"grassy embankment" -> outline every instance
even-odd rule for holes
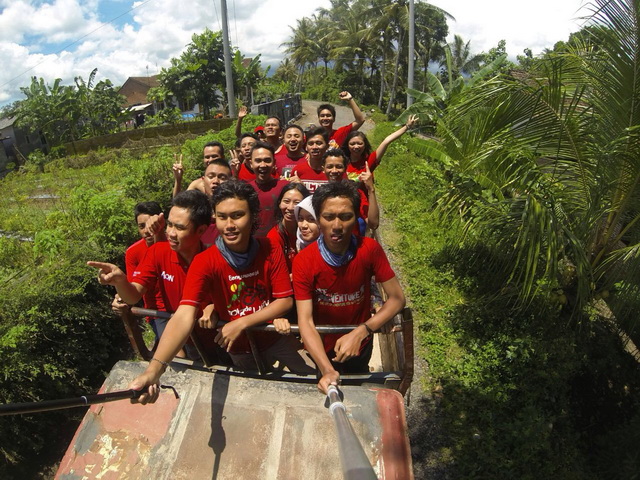
[[[404,138],[392,146],[375,176],[388,225],[385,232],[386,245],[395,258],[417,325],[417,354],[429,365],[422,378],[414,379],[429,397],[411,407],[429,409],[429,422],[411,426],[416,475],[431,476],[443,472],[446,478],[565,478],[576,479],[603,478],[633,478],[640,469],[640,427],[640,381],[637,364],[624,350],[610,323],[594,314],[582,316],[579,323],[555,300],[536,299],[526,310],[513,307],[501,294],[508,283],[493,272],[491,254],[483,245],[482,238],[462,238],[455,222],[440,222],[435,207],[438,197],[448,184],[440,166],[410,152],[410,145],[419,140]],[[396,127],[380,123],[370,138],[375,146]]]
[[[60,159],[46,164],[43,173],[35,173],[37,166],[26,166],[32,173],[11,174],[0,181],[0,231],[33,238],[33,242],[0,236],[0,403],[24,402],[78,396],[86,392],[96,392],[115,360],[132,356],[123,328],[109,308],[113,292],[96,282],[96,272],[84,264],[90,259],[114,262],[123,266],[123,252],[136,238],[132,207],[139,201],[154,200],[165,206],[170,199],[173,180],[171,172],[174,153],[184,154],[185,179],[198,177],[202,167],[202,147],[207,141],[218,140],[231,149],[235,140],[233,129],[229,128],[217,134],[210,133],[171,147],[151,148],[140,153],[119,149]],[[46,474],[60,458],[81,417],[80,411],[63,411],[34,415],[0,417],[0,478],[35,478]],[[263,117],[253,117],[247,122],[247,128],[260,121]]]

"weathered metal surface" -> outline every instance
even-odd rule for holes
[[[262,380],[196,370],[177,366],[163,374],[162,382],[174,386],[180,394],[180,400],[164,390],[156,404],[143,406],[124,401],[91,407],[62,461],[56,478],[62,480],[99,479],[234,479],[281,479],[328,480],[341,478],[341,473],[337,439],[331,416],[324,406],[325,397],[317,392],[315,385]],[[342,389],[351,422],[379,478],[412,479],[411,464],[402,396],[391,390],[346,386]],[[124,390],[130,381],[146,367],[146,363],[118,362],[100,391]]]

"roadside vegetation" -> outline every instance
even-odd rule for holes
[[[45,173],[27,169],[21,173],[13,172],[0,181],[0,232],[7,236],[0,235],[0,355],[0,403],[26,402],[79,396],[88,392],[95,393],[116,360],[133,357],[121,321],[109,311],[113,292],[97,283],[94,271],[84,264],[91,259],[109,261],[124,266],[123,257],[126,247],[137,240],[132,207],[139,201],[154,200],[165,206],[170,200],[173,178],[171,171],[175,153],[184,154],[185,179],[200,176],[202,160],[202,145],[215,139],[230,147],[235,141],[233,127],[220,132],[207,134],[172,147],[149,148],[145,153],[135,154],[125,149],[93,152],[85,156],[67,157],[45,163]],[[82,415],[69,410],[30,415],[0,417],[0,478],[32,478],[50,474],[45,467],[59,461]],[[265,117],[251,117],[245,122],[250,129],[262,121]]]

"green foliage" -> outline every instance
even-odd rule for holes
[[[75,79],[76,87],[61,85],[61,79],[56,79],[52,85],[45,84],[44,80],[33,77],[30,86],[21,88],[26,98],[20,101],[16,111],[17,125],[33,131],[42,131],[49,145],[55,146],[84,137],[107,134],[118,130],[125,117],[122,111],[125,98],[119,95],[109,80],[100,81],[97,85],[93,84],[97,69],[93,69],[87,83],[80,76]]]
[[[383,163],[375,172],[384,218],[393,218],[393,230],[383,234],[386,245],[399,266],[399,274],[417,322],[418,341],[417,352],[428,363],[428,377],[420,379],[434,397],[435,406],[431,416],[441,423],[439,438],[431,438],[425,448],[418,433],[416,450],[438,468],[446,467],[452,478],[565,478],[569,479],[632,478],[638,470],[637,444],[640,409],[640,381],[635,360],[625,351],[614,324],[592,312],[578,323],[559,303],[539,294],[524,309],[515,303],[516,288],[505,286],[506,276],[498,274],[494,265],[507,260],[487,244],[485,237],[463,236],[464,223],[454,219],[443,222],[436,209],[438,199],[450,189],[450,172],[439,163],[413,153],[420,140],[402,138],[385,156]],[[376,127],[372,144],[384,138],[393,127],[388,124]],[[412,430],[434,432],[425,425],[409,425]],[[428,450],[437,444],[439,450]]]
[[[168,107],[161,110],[155,115],[147,117],[144,124],[143,128],[159,126],[167,124],[171,125],[175,125],[183,121],[182,115],[180,109],[176,107]]]
[[[223,49],[221,32],[213,32],[206,28],[201,34],[193,34],[190,42],[179,58],[171,58],[171,67],[162,69],[158,79],[165,91],[171,92],[179,98],[191,98],[202,107],[204,118],[209,118],[212,107],[218,104],[220,99],[214,95],[217,88],[223,89],[224,77]]]

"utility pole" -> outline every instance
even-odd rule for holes
[[[233,82],[233,77],[231,59],[230,44],[228,26],[227,4],[226,0],[221,0],[222,23],[223,39],[223,48],[225,69],[226,85],[228,103],[229,117],[234,118],[237,116],[235,100],[235,96]]]
[[[408,72],[407,87],[413,89],[414,87],[414,73],[415,65],[414,67],[415,47],[415,9],[414,0],[409,0],[409,33]],[[407,108],[411,106],[413,102],[413,97],[407,92]]]

